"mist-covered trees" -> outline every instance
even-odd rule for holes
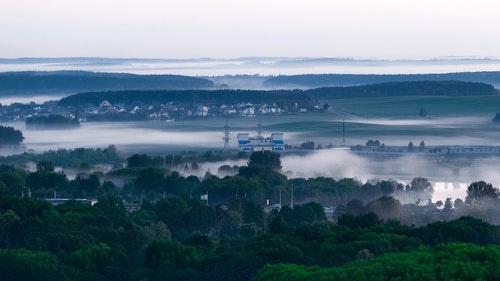
[[[466,201],[473,202],[478,202],[484,199],[496,199],[500,196],[500,192],[498,188],[494,188],[491,183],[487,183],[483,181],[478,181],[470,184],[467,188],[467,194]]]
[[[367,276],[390,277],[399,272],[394,259],[410,263],[411,258],[424,258],[426,262],[419,262],[422,268],[415,268],[409,263],[409,272],[421,279],[420,272],[435,277],[436,270],[444,270],[446,278],[459,278],[439,266],[427,265],[427,261],[440,262],[450,251],[474,264],[474,269],[496,280],[496,271],[491,271],[486,251],[497,251],[489,246],[500,244],[500,228],[489,223],[499,224],[497,204],[481,204],[487,200],[496,203],[495,188],[488,184],[479,184],[479,193],[489,199],[458,201],[453,206],[451,198],[441,205],[433,202],[399,201],[419,192],[429,195],[433,190],[433,184],[426,178],[416,177],[407,187],[393,180],[362,182],[353,178],[335,179],[330,177],[290,178],[270,167],[281,167],[280,156],[263,154],[249,158],[247,165],[236,174],[220,177],[207,173],[203,176],[186,174],[181,165],[177,168],[152,165],[154,157],[134,156],[144,164],[110,173],[85,171],[69,178],[50,161],[38,161],[36,171],[27,171],[7,165],[0,165],[0,247],[24,258],[33,259],[34,269],[46,275],[38,279],[54,278],[46,269],[59,273],[62,280],[122,280],[126,281],[151,280],[251,280],[262,269],[255,278],[261,278],[270,265],[287,263],[290,268],[305,268],[308,280],[330,278],[319,273],[325,270],[340,274],[357,274],[349,279],[363,278]],[[21,198],[21,190],[27,186],[33,191],[33,197],[45,198],[39,188],[46,185],[47,198],[54,191],[69,198],[98,197],[98,203],[92,206],[73,201],[57,206],[35,198]],[[39,259],[54,262],[51,266],[37,268]],[[477,247],[471,255],[461,255],[470,245]],[[271,204],[280,202],[280,209],[266,205],[267,198]],[[450,267],[464,265],[452,258]],[[53,184],[58,177],[65,177],[65,183]],[[302,266],[313,266],[314,276],[308,276],[310,268]],[[454,243],[460,243],[454,248],[440,248]],[[124,183],[118,187],[108,180]],[[8,274],[16,270],[4,269]],[[466,275],[461,269],[453,270]]]
[[[254,152],[251,154],[247,165],[249,167],[268,168],[274,171],[280,171],[281,169],[281,165],[280,154],[266,150],[267,151],[262,151]]]
[[[39,154],[25,153],[16,155],[0,156],[0,162],[4,164],[13,165],[17,167],[22,167],[27,163],[32,162],[37,163],[43,161],[48,161],[52,162],[54,166],[65,168],[72,168],[77,169],[84,168],[88,168],[95,165],[103,165],[120,166],[124,161],[120,156],[115,146],[114,145],[110,145],[105,148],[77,148],[70,150],[66,149],[50,150]]]
[[[500,113],[496,113],[493,119],[492,120],[493,123],[496,124],[500,124]]]
[[[77,128],[81,126],[77,118],[64,116],[59,114],[51,114],[46,116],[33,116],[26,118],[25,123],[27,129],[68,129]]]
[[[413,179],[412,180],[409,186],[409,190],[412,194],[414,200],[427,200],[431,199],[434,189],[433,185],[427,178],[423,177],[417,177]]]
[[[15,129],[15,128],[7,126],[1,126],[0,124],[0,147],[4,145],[17,145],[24,141],[24,137],[21,131]]]
[[[385,258],[395,254],[394,259],[421,258],[421,252],[429,260],[447,258],[440,247],[445,243],[460,243],[454,250],[459,254],[472,242],[477,249],[476,254],[461,256],[479,265],[482,261],[489,262],[482,254],[491,250],[490,245],[500,244],[500,228],[474,218],[464,217],[450,221],[427,224],[426,220],[444,212],[431,203],[425,206],[410,204],[404,205],[394,198],[385,194],[396,188],[394,182],[362,183],[352,179],[335,180],[331,178],[285,179],[281,188],[283,197],[288,198],[280,210],[272,211],[264,206],[262,194],[273,196],[276,187],[266,182],[273,177],[260,175],[249,178],[239,175],[220,178],[211,175],[201,179],[193,176],[185,177],[176,171],[158,176],[168,192],[165,197],[143,197],[141,209],[127,212],[123,194],[110,194],[96,180],[101,174],[92,174],[69,180],[67,187],[96,188],[100,193],[99,202],[93,206],[71,201],[55,207],[39,199],[0,196],[0,246],[13,251],[23,248],[18,254],[37,264],[39,257],[54,263],[47,268],[59,274],[62,280],[122,280],[127,281],[150,280],[251,280],[258,273],[257,278],[267,270],[263,265],[290,263],[291,268],[314,265],[319,269],[335,266],[339,273],[355,271],[351,264],[369,260],[388,273],[395,271],[395,262]],[[337,202],[335,213],[326,213],[322,205],[311,200],[320,197],[326,201],[328,197]],[[39,163],[37,173],[55,173],[52,163]],[[440,268],[420,263],[420,270],[433,277]],[[46,268],[33,266],[41,275],[38,280],[54,277]],[[447,211],[456,214],[471,207],[467,202]],[[137,178],[156,178],[146,172],[131,178],[131,184],[138,185]],[[297,201],[293,207],[287,204],[292,187]],[[488,264],[474,269],[493,276]],[[210,199],[208,206],[198,195],[207,191]],[[15,169],[4,167],[0,172],[0,181],[4,173],[14,173]],[[138,171],[147,171],[159,167],[142,167]],[[14,268],[5,269],[5,274],[15,272]],[[362,278],[365,270],[357,273]],[[321,280],[322,276],[308,278]],[[416,182],[427,182],[421,179]]]
[[[38,163],[36,168],[36,172],[31,173],[27,176],[26,181],[26,186],[37,196],[42,198],[55,197],[57,192],[60,192],[65,190],[69,182],[65,174],[61,172],[56,172],[53,165],[51,161],[43,161]]]

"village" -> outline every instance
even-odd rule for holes
[[[282,107],[275,104],[254,104],[247,102],[243,102],[236,104],[196,104],[176,102],[170,102],[163,104],[149,104],[141,102],[133,102],[128,104],[120,103],[113,104],[104,99],[99,105],[85,104],[78,107],[63,107],[58,104],[58,101],[50,101],[40,104],[33,102],[25,104],[21,103],[13,103],[9,105],[0,105],[0,122],[24,121],[31,116],[60,115],[71,118],[78,118],[79,122],[96,121],[139,121],[158,120],[173,121],[181,119],[217,117],[248,117],[260,115],[274,115],[316,112],[323,110],[322,106],[314,104],[310,104],[303,106],[298,105]]]

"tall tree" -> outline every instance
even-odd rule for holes
[[[6,126],[0,126],[0,146],[5,145],[16,145],[21,143],[24,139],[24,137],[21,131],[17,130],[12,127]]]
[[[250,156],[248,163],[248,167],[252,167],[269,168],[274,171],[278,171],[282,169],[281,165],[280,154],[278,153],[273,152],[269,151],[256,151],[258,152],[253,152]]]
[[[416,192],[428,192],[432,194],[434,191],[433,185],[432,184],[427,178],[423,177],[417,177],[413,179],[410,184],[410,190]]]
[[[466,202],[476,202],[486,198],[496,199],[498,198],[500,193],[498,188],[494,188],[491,183],[487,183],[483,181],[472,182],[468,187],[467,190]]]

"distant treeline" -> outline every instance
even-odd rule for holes
[[[500,86],[500,72],[465,72],[461,73],[427,74],[312,74],[290,75],[282,75],[269,78],[263,82],[265,87],[283,87],[312,88],[338,86],[348,86],[372,84],[390,82],[426,81],[441,81],[452,80],[468,82],[476,82],[492,84],[496,86]]]
[[[305,91],[316,99],[346,98],[369,97],[396,96],[471,96],[496,95],[500,93],[492,85],[481,83],[457,81],[411,81],[409,82],[391,82],[359,86],[319,88]]]
[[[153,91],[117,91],[99,92],[81,93],[64,98],[59,101],[59,105],[64,106],[70,106],[79,105],[87,103],[98,105],[105,100],[113,104],[118,103],[123,103],[128,104],[132,102],[139,102],[147,104],[156,103],[166,103],[170,102],[212,104],[235,104],[243,102],[260,103],[287,103],[291,101],[297,102],[300,101],[309,101],[310,98],[306,92],[299,90],[273,90],[269,91],[255,90],[225,90],[175,90]]]
[[[212,81],[206,79],[200,78],[176,75],[142,75],[115,73],[98,73],[83,71],[66,71],[40,72],[31,71],[27,72],[8,72],[0,73],[0,94],[7,95],[11,94],[58,93],[89,91],[123,90],[130,89],[144,90],[149,89],[208,89],[214,86]]]
[[[174,90],[152,91],[114,91],[81,93],[64,98],[59,101],[59,106],[74,106],[88,103],[98,105],[105,100],[111,103],[123,103],[128,104],[132,102],[153,103],[166,103],[170,102],[215,104],[236,104],[242,102],[288,104],[297,102],[302,103],[313,100],[321,99],[367,97],[429,95],[427,96],[470,96],[495,95],[499,92],[490,84],[455,81],[413,81],[411,82],[392,82],[361,86],[320,88],[307,90],[271,90],[267,91],[257,90]]]
[[[77,118],[72,118],[61,115],[53,114],[45,116],[33,116],[29,117],[25,120],[25,124],[27,129],[63,129],[78,128],[81,126]]]

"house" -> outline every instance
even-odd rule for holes
[[[195,113],[193,115],[195,116],[204,117],[208,116],[209,110],[209,108],[207,106],[203,105],[199,105],[196,109]]]

